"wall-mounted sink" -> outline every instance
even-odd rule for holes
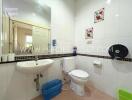
[[[49,59],[45,59],[43,60],[31,61],[17,62],[17,70],[19,70],[21,72],[32,74],[37,74],[42,72],[49,68],[54,61],[55,60]]]

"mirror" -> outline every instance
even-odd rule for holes
[[[2,42],[2,54],[15,53],[16,55],[35,54],[45,54],[50,53],[51,29],[50,30],[51,22],[51,10],[48,6],[43,4],[43,5],[38,2],[38,0],[3,0],[3,21]]]

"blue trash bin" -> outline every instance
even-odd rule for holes
[[[62,88],[62,81],[57,79],[55,80],[53,80],[48,82],[42,86],[42,95],[44,99],[45,100],[50,100],[54,97],[56,96],[61,92]]]

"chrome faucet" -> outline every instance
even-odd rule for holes
[[[38,65],[38,59],[39,59],[37,54],[35,57],[36,65]]]
[[[38,55],[35,56],[35,61],[38,61]]]

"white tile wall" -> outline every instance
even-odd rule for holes
[[[129,54],[128,57],[131,57],[132,53],[132,40],[131,42],[132,37],[132,33],[131,29],[132,23],[131,16],[132,18],[132,12],[130,11],[132,2],[131,0],[82,0],[77,0],[76,5],[75,27],[75,31],[76,39],[75,37],[76,44],[78,48],[78,52],[81,53],[104,55],[108,55],[108,49],[112,44],[119,43],[123,44],[127,46],[129,50]],[[112,96],[116,97],[116,92],[118,88],[125,88],[132,92],[132,85],[131,87],[132,81],[131,79],[132,75],[132,63],[130,62],[123,62],[112,60],[105,59],[101,59],[89,57],[78,56],[76,60],[77,66],[82,69],[87,70],[90,74],[90,80],[92,80],[96,87]],[[105,9],[105,21],[94,24],[94,11],[95,11],[100,9],[104,7]],[[94,27],[94,37],[91,44],[87,44],[87,42],[85,39],[85,29],[92,26]],[[103,65],[102,68],[97,68],[92,64],[95,59],[100,60],[101,60]],[[108,5],[107,1],[110,1]]]
[[[62,53],[67,52],[72,52],[72,48],[74,44],[74,0],[44,0],[44,3],[51,7],[51,26],[52,34],[51,38],[53,39],[57,39],[57,48],[56,52]],[[36,92],[35,87],[33,80],[35,76],[29,75],[25,75],[15,70],[15,65],[17,64],[13,63],[15,64],[6,64],[0,65],[0,100],[29,100],[34,97],[38,95],[38,92]],[[48,72],[44,74],[44,79],[41,80],[41,82],[45,82],[45,81],[57,78],[61,78],[62,77],[61,72],[60,61],[58,58],[55,63],[49,70]]]
[[[89,81],[90,80],[94,83],[95,87],[96,87],[102,91],[103,91],[108,94],[112,96],[116,97],[117,90],[120,88],[126,89],[132,92],[132,86],[131,88],[132,80],[131,81],[132,73],[132,66],[131,68],[132,63],[130,62],[125,62],[113,60],[97,58],[87,57],[81,56],[77,56],[76,59],[76,66],[81,69],[87,71],[90,75]],[[96,60],[101,61],[102,63],[102,67],[97,67],[93,65],[93,61],[95,61]]]
[[[72,49],[74,45],[74,32],[75,34],[74,29],[74,8],[75,10],[74,0],[45,0],[44,3],[45,3],[49,6],[51,7],[51,32],[52,34],[51,39],[56,39],[57,41],[56,53],[57,52],[62,52],[60,53],[66,52],[70,52],[71,54],[72,50]],[[52,52],[54,51],[52,47]]]
[[[132,51],[131,40],[132,36],[131,31],[132,22],[131,17],[132,17],[131,8],[132,0],[107,0],[111,1],[108,5],[106,0],[76,0],[75,3],[76,3],[75,20],[74,19],[74,0],[45,0],[45,3],[51,7],[52,13],[52,39],[57,39],[57,52],[71,52],[74,45],[74,38],[75,40],[75,44],[78,48],[78,52],[81,53],[95,54],[104,55],[108,55],[107,51],[109,46],[116,43],[120,43],[124,44],[128,47],[130,52],[129,57],[131,57]],[[90,75],[90,79],[96,87],[112,96],[116,97],[116,92],[118,88],[125,88],[132,92],[132,86],[131,88],[132,81],[131,79],[132,75],[132,64],[129,62],[124,62],[112,60],[95,58],[90,57],[76,56],[76,66],[81,69],[86,70]],[[35,90],[35,85],[33,81],[35,76],[29,75],[25,75],[15,70],[15,63],[13,64],[6,64],[0,65],[0,100],[29,100],[39,94]],[[55,63],[44,75],[44,79],[41,80],[41,82],[45,82],[52,79],[59,78],[61,79],[61,72],[60,59],[57,59]],[[105,20],[102,22],[94,24],[94,11],[104,7],[105,7]],[[94,37],[91,44],[87,44],[87,42],[85,39],[85,29],[92,26],[94,27]],[[102,67],[100,68],[93,66],[93,60],[100,60],[102,63]],[[75,34],[74,33],[74,21],[75,23]]]
[[[78,0],[76,3],[76,9],[75,24],[76,28],[75,26],[76,39],[75,40],[78,47],[78,51],[81,52],[85,52],[93,54],[103,54],[108,55],[107,50],[111,45],[117,43],[121,43],[125,45],[129,48],[130,54],[132,53],[131,47],[131,43],[132,43],[130,40],[132,38],[131,29],[132,21],[131,19],[132,13],[130,13],[130,5],[132,2],[129,0],[123,1],[125,0],[111,0],[111,3],[109,4],[106,3],[107,0],[99,0],[101,1],[95,0],[84,0],[80,1]],[[105,20],[102,22],[101,22],[94,24],[94,11],[98,10],[104,7],[105,9]],[[85,29],[92,26],[94,27],[94,37],[92,43],[93,44],[87,44],[87,42],[85,39]]]
[[[30,100],[39,95],[40,93],[41,92],[37,92],[36,89],[34,81],[34,77],[35,79],[36,77],[37,76],[33,75],[22,73],[16,70],[16,63],[12,63],[14,64],[4,64],[0,65],[0,90],[1,88],[0,93],[0,100]],[[40,83],[43,84],[48,81],[54,79],[62,79],[61,70],[61,59],[54,59],[55,61],[53,65],[45,72],[43,72],[43,77],[44,78],[40,79]]]

